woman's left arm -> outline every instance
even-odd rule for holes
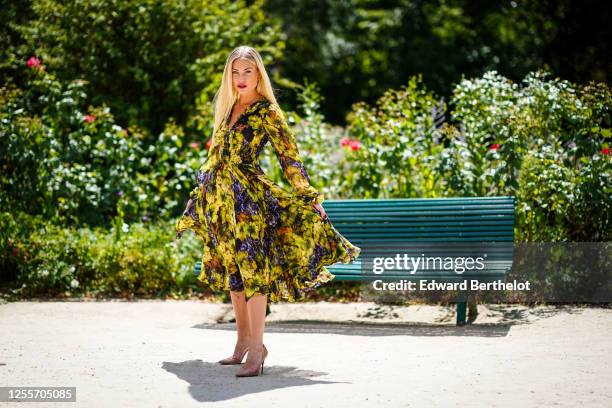
[[[265,115],[263,115],[263,125],[270,139],[273,148],[285,176],[296,192],[296,193],[304,202],[316,205],[324,202],[325,197],[310,184],[311,182],[298,149],[293,131],[289,127],[284,117],[284,114],[279,106],[273,103],[269,106]]]

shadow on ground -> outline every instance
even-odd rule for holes
[[[499,323],[515,325],[522,324],[527,324],[531,323],[530,317],[538,319],[541,319],[553,317],[561,313],[572,314],[579,314],[583,312],[583,308],[575,305],[552,305],[541,308],[530,308],[518,307],[510,305],[502,305],[490,304],[488,307],[490,313],[492,312],[497,314],[501,317]]]
[[[482,307],[477,308],[477,313],[470,313],[467,317],[467,326],[459,327],[455,325],[457,311],[455,307],[446,307],[436,316],[432,318],[432,323],[421,322],[408,322],[397,313],[398,307],[390,305],[375,305],[355,315],[357,319],[342,321],[303,319],[288,320],[283,318],[267,320],[266,326],[281,324],[286,325],[279,331],[292,332],[306,332],[369,335],[375,335],[368,326],[383,327],[394,329],[378,335],[401,335],[412,334],[401,329],[409,326],[413,331],[418,326],[424,330],[414,334],[419,335],[426,335],[434,328],[442,328],[441,332],[433,330],[434,335],[474,335],[474,327],[482,328],[486,326],[487,333],[491,331],[490,326],[500,327],[499,332],[504,333],[513,325],[533,324],[537,320],[553,317],[561,313],[580,314],[585,309],[581,305],[567,304],[560,304],[535,307],[507,304],[488,304],[486,308]],[[205,328],[222,328],[224,324],[235,322],[232,306],[228,305],[215,320],[217,324]],[[335,326],[332,330],[326,329],[317,330],[310,327],[300,327],[294,330],[285,324],[315,325],[328,324]],[[387,322],[375,322],[384,318]],[[397,318],[397,322],[389,321]],[[459,330],[448,330],[454,328]]]
[[[194,399],[201,402],[210,402],[221,401],[235,398],[248,394],[258,393],[281,388],[322,384],[334,384],[343,382],[317,380],[316,378],[327,374],[326,373],[299,369],[295,367],[279,366],[264,366],[264,372],[261,376],[237,378],[234,374],[242,365],[221,365],[217,363],[204,362],[198,359],[179,363],[163,362],[162,368],[175,375],[189,384],[189,391]]]
[[[417,324],[405,324],[350,322],[334,322],[311,320],[287,320],[280,322],[266,322],[265,331],[277,333],[302,333],[335,334],[365,336],[393,336],[397,335],[406,336],[453,336],[502,337],[507,335],[511,325],[486,325],[448,326]],[[222,323],[214,324],[205,323],[192,326],[196,328],[210,330],[224,330],[235,331],[235,323]]]

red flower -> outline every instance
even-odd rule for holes
[[[41,67],[41,63],[39,59],[37,57],[33,56],[29,58],[27,62],[27,67],[32,69],[32,68],[36,69]]]
[[[347,137],[342,137],[340,140],[340,145],[343,147],[345,147],[349,145],[351,141],[351,139]]]
[[[205,145],[205,147],[207,150],[210,149],[212,142],[212,137],[210,140],[209,138]]]
[[[602,154],[606,155],[610,155],[610,148],[602,148],[601,151]]]
[[[360,144],[359,140],[355,139],[353,140],[351,140],[350,145],[351,149],[355,151],[359,149],[360,148]]]
[[[490,150],[497,150],[500,146],[500,144],[496,143],[494,145],[493,143],[490,147]]]
[[[84,121],[90,123],[94,121],[95,120],[95,116],[91,115],[85,115],[84,117]]]
[[[199,143],[197,142],[191,142],[190,145],[190,147],[194,149],[198,149],[199,147]]]

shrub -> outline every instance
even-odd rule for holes
[[[89,107],[83,81],[61,82],[54,75],[38,69],[29,69],[24,73],[29,79],[25,90],[8,87],[0,88],[0,167],[2,171],[0,178],[0,204],[5,208],[43,215],[47,219],[60,224],[108,225],[113,218],[120,198],[124,201],[124,216],[128,221],[166,218],[176,212],[176,208],[182,206],[183,188],[190,180],[191,169],[206,150],[183,145],[185,137],[182,129],[171,121],[157,139],[155,144],[147,145],[138,127],[123,128],[117,124],[108,107]]]
[[[440,141],[441,136],[437,128],[446,105],[423,86],[422,76],[411,77],[408,84],[399,90],[389,90],[377,101],[375,108],[362,103],[355,104],[348,118],[348,131],[351,141],[343,159],[352,167],[344,176],[336,174],[343,179],[342,190],[361,198],[396,197],[434,197],[443,194],[440,176],[435,170],[440,159],[443,146]]]
[[[130,297],[134,295],[152,297],[182,296],[191,293],[197,286],[193,270],[197,248],[195,240],[186,240],[179,248],[173,240],[173,227],[166,222],[155,224],[123,224],[119,233],[113,228],[106,230],[102,228],[72,228],[53,225],[43,221],[43,217],[18,212],[11,214],[4,212],[0,214],[0,230],[11,232],[0,236],[0,263],[3,273],[0,280],[4,292],[14,296],[74,296],[87,295],[91,296]]]

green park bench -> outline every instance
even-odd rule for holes
[[[351,264],[338,263],[326,267],[338,281],[349,281],[366,282],[377,280],[387,281],[433,279],[440,282],[454,282],[475,278],[482,282],[505,279],[512,267],[514,234],[515,198],[511,196],[492,197],[439,198],[423,199],[328,199],[322,205],[335,228],[352,243],[362,249],[360,256]],[[400,251],[417,257],[423,253],[423,248],[427,249],[429,254],[464,256],[475,250],[487,250],[488,257],[484,263],[484,268],[475,273],[466,271],[459,274],[455,271],[441,270],[419,270],[415,273],[402,269],[374,275],[370,269],[362,270],[362,261],[371,268],[373,256],[381,256],[386,250],[390,254]],[[457,296],[457,325],[466,324],[467,292],[459,290]],[[196,262],[195,275],[200,273],[201,263]]]

